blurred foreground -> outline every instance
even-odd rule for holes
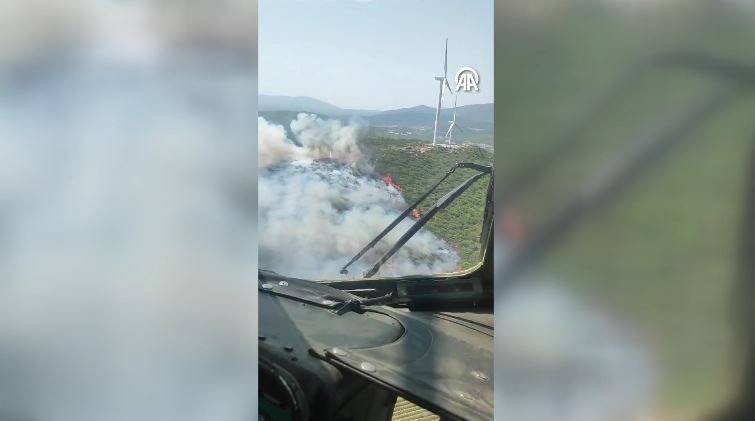
[[[256,286],[249,280],[256,275],[255,188],[256,11],[254,2],[226,2],[222,9],[209,2],[118,2],[85,0],[73,2],[54,1],[6,2],[0,8],[0,160],[0,420],[131,420],[142,419],[233,420],[252,419],[256,413]]]
[[[743,367],[753,328],[748,308],[752,299],[752,272],[744,269],[752,262],[746,223],[753,217],[747,202],[755,129],[755,97],[750,90],[755,79],[755,5],[745,1],[586,1],[507,3],[497,8],[496,33],[496,96],[497,239],[497,249],[496,414],[521,419],[714,419],[748,399]],[[737,65],[734,72],[695,58],[675,66],[654,68],[641,64],[669,53],[710,58]],[[515,270],[509,265],[520,249],[536,250]],[[524,295],[531,297],[520,312],[511,311],[511,301]],[[514,368],[530,375],[522,377],[506,377]],[[517,395],[516,405],[504,404]]]

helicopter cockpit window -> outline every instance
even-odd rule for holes
[[[481,262],[481,237],[491,175],[492,145],[471,143],[476,137],[456,137],[456,143],[434,146],[422,131],[412,132],[416,139],[403,139],[392,135],[393,131],[336,118],[329,118],[310,113],[262,112],[258,120],[260,164],[259,189],[259,267],[288,276],[310,279],[353,279],[453,273],[473,268]]]

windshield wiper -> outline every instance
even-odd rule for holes
[[[460,163],[457,163],[436,183],[416,201],[408,207],[382,231],[354,256],[349,262],[344,265],[340,271],[341,274],[347,274],[348,272],[347,268],[353,263],[357,261],[361,256],[374,246],[389,232],[396,226],[407,216],[439,186],[444,181],[460,167]]]
[[[453,166],[446,174],[415,202],[404,211],[350,260],[341,270],[341,274],[348,274],[347,267],[356,261],[379,242],[384,236],[394,228],[422,202],[447,178],[458,168],[466,168],[473,169],[479,172],[479,173],[471,177],[437,201],[435,205],[418,220],[414,224],[394,245],[364,276],[366,278],[373,276],[388,259],[392,256],[430,220],[438,212],[445,208],[457,198],[481,177],[492,173],[492,167],[474,163],[462,162]]]

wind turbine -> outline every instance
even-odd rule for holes
[[[451,144],[453,129],[455,128],[461,132],[463,132],[461,126],[457,125],[456,122],[456,115],[457,95],[455,95],[454,98],[453,119],[449,122],[450,124],[448,130],[446,134],[447,144]]]
[[[447,79],[447,46],[448,40],[447,37],[445,42],[444,63],[444,76],[436,76],[435,78],[439,83],[439,89],[438,102],[436,110],[433,137],[433,145],[436,144],[438,128],[438,121],[442,103],[442,99],[444,88],[444,82],[446,87],[448,87],[449,91],[453,91]]]

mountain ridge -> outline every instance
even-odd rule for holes
[[[420,105],[383,110],[342,108],[315,98],[307,96],[293,96],[260,94],[258,102],[258,110],[263,112],[278,111],[296,111],[307,112],[332,116],[370,116],[388,113],[405,112],[426,112],[433,113],[434,117],[435,108],[425,105]],[[475,104],[458,105],[457,111],[473,109],[479,109],[492,108],[493,103],[481,103]],[[443,107],[442,110],[451,110],[453,107]]]
[[[381,136],[403,138],[431,139],[435,120],[435,108],[424,105],[387,110],[369,110],[345,109],[311,97],[301,96],[277,96],[260,94],[259,99],[259,115],[272,117],[279,124],[283,124],[283,119],[293,119],[298,112],[314,113],[325,117],[343,120],[357,119],[368,124]],[[457,126],[464,130],[455,132],[454,138],[460,141],[487,143],[492,144],[493,128],[493,103],[460,105],[456,109]],[[450,121],[453,117],[453,108],[442,108],[439,119],[439,137],[445,136]]]

